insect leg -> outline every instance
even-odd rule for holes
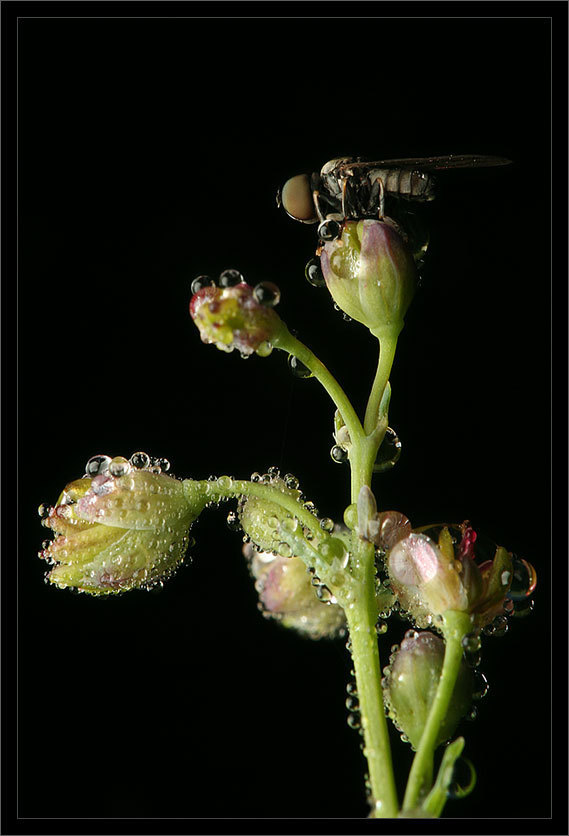
[[[318,216],[319,222],[324,222],[325,218],[320,208],[319,193],[318,189],[313,189],[312,194],[315,208]]]

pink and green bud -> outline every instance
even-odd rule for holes
[[[195,293],[190,302],[190,314],[199,331],[203,342],[215,344],[218,349],[228,352],[237,349],[244,357],[256,352],[264,357],[271,352],[271,340],[277,335],[283,324],[280,318],[270,305],[259,302],[252,287],[243,282],[229,287],[206,286]]]
[[[313,585],[313,577],[308,571],[302,559],[294,556],[289,558],[267,552],[258,552],[248,543],[243,550],[253,576],[263,612],[267,617],[278,620],[282,625],[296,630],[308,637],[314,639],[336,636],[345,626],[345,617],[342,609],[323,587]]]
[[[206,504],[206,497],[197,489],[193,491],[189,485],[150,467],[137,468],[120,458],[120,468],[114,469],[123,475],[112,476],[112,469],[91,477],[85,477],[67,485],[56,505],[42,522],[55,533],[55,538],[40,555],[54,565],[46,578],[60,588],[70,587],[96,595],[120,592],[138,587],[149,587],[169,576],[183,560],[189,543],[189,528]]]
[[[452,610],[472,614],[474,628],[484,627],[503,611],[504,605],[512,580],[512,557],[503,547],[496,548],[493,560],[477,563],[475,550],[476,532],[466,522],[459,526],[427,526],[417,530],[397,542],[389,552],[387,564],[391,585],[403,609],[410,613],[419,625],[429,625],[434,618]]]
[[[321,252],[321,267],[328,288],[334,300],[343,312],[366,326],[378,337],[386,333],[397,335],[402,329],[405,315],[415,292],[417,277],[417,270],[413,256],[405,241],[392,222],[386,221],[366,220],[345,222],[341,237],[325,244]]]
[[[384,671],[383,688],[390,716],[397,728],[404,734],[414,749],[418,748],[436,693],[443,665],[445,646],[443,639],[429,632],[418,632],[411,630],[406,635],[399,648],[392,654],[389,665]],[[471,706],[474,682],[473,672],[462,660],[446,716],[441,725],[436,745],[443,743],[453,734],[460,720]]]

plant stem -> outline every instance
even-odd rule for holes
[[[386,331],[376,335],[379,342],[379,358],[376,372],[365,413],[364,424],[364,430],[367,435],[371,434],[377,425],[379,416],[379,407],[388,382],[396,350],[398,335],[398,331]]]
[[[308,368],[328,393],[341,414],[350,436],[352,443],[363,437],[363,429],[360,421],[351,403],[339,383],[314,353],[304,344],[290,333],[285,325],[277,336],[272,341],[274,346],[294,356]]]
[[[419,746],[412,764],[405,795],[403,809],[412,810],[416,808],[424,794],[429,791],[432,782],[434,753],[441,724],[446,716],[455,685],[463,654],[462,639],[472,629],[471,616],[467,613],[450,610],[443,615],[443,632],[445,639],[445,656],[436,694],[431,707]]]
[[[399,808],[392,764],[389,737],[384,708],[381,681],[381,672],[376,629],[377,611],[374,582],[374,546],[360,539],[358,568],[361,579],[352,600],[346,603],[345,610],[349,629],[361,720],[365,744],[364,753],[367,760],[372,797],[372,818],[396,818]]]

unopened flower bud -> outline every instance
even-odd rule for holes
[[[408,631],[399,648],[392,654],[383,684],[390,716],[397,728],[407,737],[413,748],[417,749],[436,693],[443,664],[445,649],[444,641],[433,633]],[[472,671],[462,660],[445,719],[441,724],[437,745],[448,739],[453,733],[459,721],[466,713],[471,705],[474,680]]]
[[[391,585],[403,609],[409,612],[419,624],[425,625],[431,622],[433,616],[442,616],[446,611],[454,610],[471,614],[475,628],[484,627],[503,611],[503,605],[511,583],[512,575],[511,555],[502,547],[496,549],[493,560],[485,560],[482,564],[475,561],[476,532],[466,522],[459,526],[427,526],[412,533],[395,543],[388,556],[388,569]]]
[[[112,459],[117,463],[116,472],[123,475],[112,476],[112,468],[92,478],[83,478],[69,484],[43,523],[55,533],[56,537],[42,553],[42,557],[57,565],[47,575],[49,581],[60,587],[73,587],[92,594],[103,594],[150,586],[170,575],[183,560],[189,541],[188,530],[206,504],[206,496],[174,478],[146,467],[132,468],[125,459]]]
[[[402,329],[405,314],[413,297],[417,280],[417,271],[412,253],[393,223],[386,221],[366,220],[345,222],[341,237],[325,244],[321,253],[321,267],[327,286],[335,302],[345,314],[365,325],[378,337],[387,332],[397,335]]]
[[[256,580],[256,588],[259,594],[260,603],[266,616],[278,620],[283,626],[295,629],[306,636],[315,639],[337,635],[345,625],[345,617],[342,608],[338,605],[325,587],[313,583],[314,578],[308,571],[303,561],[298,557],[288,558],[254,550],[250,544],[245,544],[243,551],[249,563],[251,573]]]
[[[242,496],[238,506],[239,522],[245,533],[256,546],[262,551],[277,552],[285,557],[301,554],[305,545],[305,534],[302,524],[278,503],[252,496]],[[278,478],[271,481],[271,486],[299,502],[301,493],[298,489],[288,488],[282,479]]]
[[[258,300],[259,294],[254,294],[254,288],[243,282],[233,286],[221,287],[210,285],[201,288],[192,298],[190,304],[190,314],[199,330],[202,341],[206,343],[214,343],[218,349],[228,352],[236,349],[245,357],[257,351],[262,357],[270,354],[270,342],[282,327],[282,320],[269,304],[263,304]]]

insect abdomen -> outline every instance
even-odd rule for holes
[[[370,181],[380,179],[383,183],[385,191],[391,195],[418,201],[429,201],[434,199],[434,178],[426,172],[409,169],[396,168],[392,169],[378,169],[370,173]]]

